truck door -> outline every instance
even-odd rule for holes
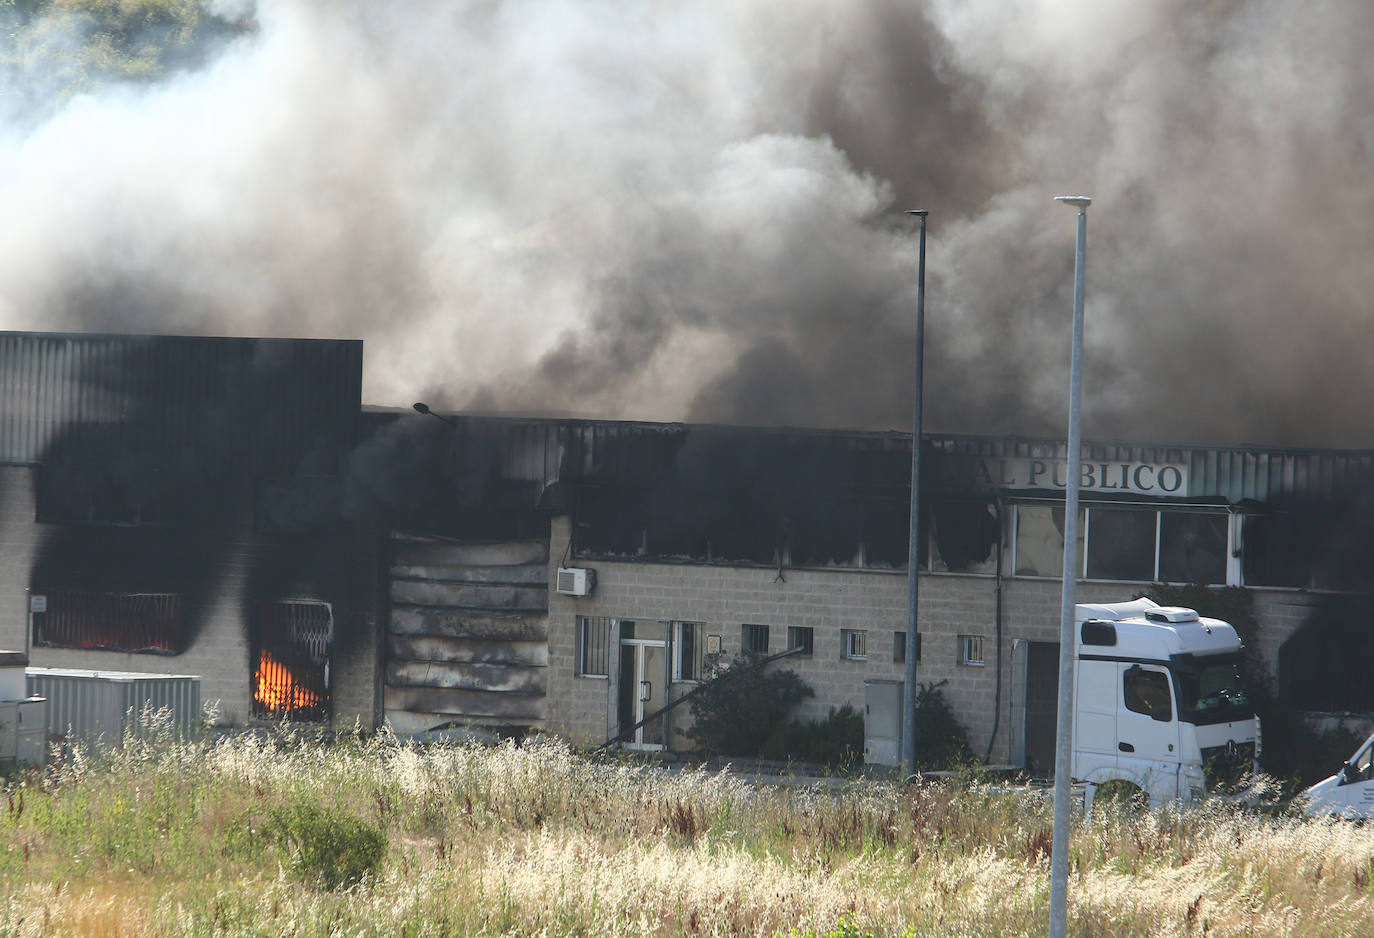
[[[1370,739],[1365,745],[1350,761],[1338,776],[1339,784],[1334,795],[1336,801],[1357,816],[1369,816],[1374,809],[1374,739]]]
[[[1121,667],[1122,704],[1117,723],[1118,766],[1123,775],[1131,777],[1156,800],[1179,797],[1179,726],[1168,673],[1164,668],[1152,665],[1131,664]]]
[[[1100,781],[1114,776],[1118,758],[1118,693],[1121,665],[1113,661],[1080,659],[1075,670],[1075,719],[1073,731],[1073,758],[1072,773],[1075,778],[1093,781]]]

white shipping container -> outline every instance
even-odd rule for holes
[[[47,697],[47,732],[51,735],[81,740],[89,745],[98,743],[119,744],[127,731],[140,734],[139,715],[148,709],[169,711],[172,731],[184,738],[194,731],[200,720],[200,677],[195,675],[171,675],[141,672],[102,671],[39,667],[28,667],[26,673],[28,695]]]

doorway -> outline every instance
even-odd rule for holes
[[[660,716],[641,726],[636,726],[648,716],[663,708],[667,704],[668,652],[666,637],[646,637],[653,630],[665,632],[660,623],[637,623],[621,620],[618,715],[619,729],[625,734],[624,745],[628,748],[646,750],[664,749],[666,716]]]
[[[1033,776],[1053,776],[1055,766],[1058,690],[1059,642],[1027,642],[1025,697],[1025,746],[1026,768]]]

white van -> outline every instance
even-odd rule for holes
[[[1374,809],[1374,735],[1370,735],[1337,773],[1305,790],[1301,796],[1305,801],[1305,809],[1312,814],[1343,814],[1353,817],[1369,817]]]
[[[1180,607],[1163,607],[1144,597],[1130,602],[1076,605],[1073,750],[1072,777],[1093,787],[1116,781],[1140,788],[1156,804],[1175,799],[1191,802],[1205,798],[1253,774],[1257,752],[1257,723],[1240,674],[1242,644],[1232,625]]]

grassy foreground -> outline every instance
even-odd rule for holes
[[[43,783],[12,784],[0,799],[0,936],[570,935],[1027,936],[1046,932],[1051,817],[1045,799],[1006,794],[975,785],[909,787],[857,782],[840,789],[756,788],[724,773],[667,774],[647,765],[589,760],[555,740],[497,747],[405,747],[380,739],[323,745],[297,738],[240,736],[186,744],[132,742],[106,761],[78,759]],[[1185,812],[1098,811],[1073,831],[1069,933],[1080,936],[1362,936],[1374,934],[1374,829],[1343,822],[1261,817],[1212,808]]]

